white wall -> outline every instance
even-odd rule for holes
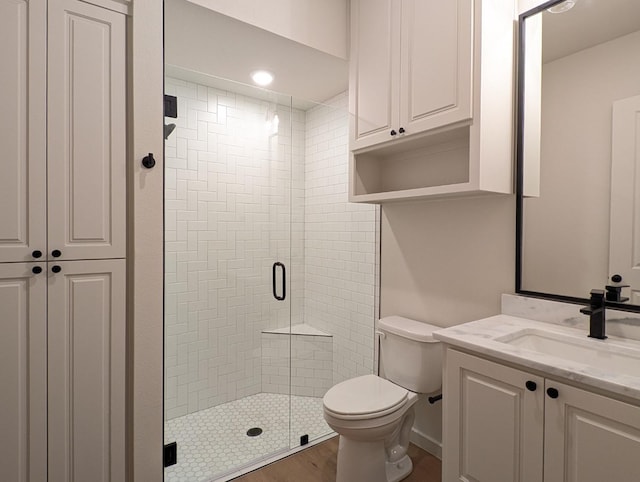
[[[257,2],[253,0],[189,0],[194,3],[255,26],[327,53],[344,59],[348,59],[348,0],[271,0],[267,2]]]
[[[541,194],[539,198],[525,199],[523,267],[523,289],[586,298],[590,290],[605,283],[610,274],[608,265],[611,167],[611,130],[613,101],[640,94],[640,32],[636,32],[543,65],[542,90]]]
[[[500,313],[500,294],[514,292],[515,248],[515,196],[496,196],[384,205],[382,212],[381,241],[381,316],[399,315],[445,327]],[[431,405],[422,400],[416,407],[416,421],[413,428],[419,435],[416,441],[430,450],[436,450],[442,439],[442,422],[441,403]]]

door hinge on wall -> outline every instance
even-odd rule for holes
[[[164,467],[168,467],[177,464],[177,442],[170,442],[172,443],[165,444],[163,454]]]

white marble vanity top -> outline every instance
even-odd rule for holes
[[[515,364],[542,372],[552,377],[561,378],[604,390],[640,401],[640,341],[612,336],[605,340],[588,339],[586,330],[556,323],[542,322],[503,314],[435,331],[434,337],[448,344]],[[519,334],[536,333],[541,332],[550,340],[555,338],[559,340],[575,340],[574,346],[586,353],[588,358],[589,350],[593,349],[593,363],[583,363],[510,344],[510,340]],[[624,367],[626,373],[599,365],[598,358],[606,361],[621,354],[629,358],[630,365]]]

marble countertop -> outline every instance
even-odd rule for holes
[[[453,346],[463,348],[469,351],[499,359],[544,373],[552,377],[569,380],[588,386],[604,390],[640,401],[640,342],[633,340],[611,336],[605,340],[588,339],[586,330],[560,324],[544,322],[503,314],[435,331],[434,338]],[[594,361],[593,365],[578,362],[510,344],[505,341],[518,335],[523,330],[542,330],[552,338],[556,335],[559,339],[567,336],[575,337],[576,343],[588,349],[594,349]],[[607,356],[625,352],[633,358],[626,373],[598,367],[595,350],[598,350],[598,356]]]

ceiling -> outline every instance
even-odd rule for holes
[[[348,61],[328,54],[183,0],[165,0],[165,61],[168,75],[177,75],[186,80],[228,89],[233,85],[233,90],[259,97],[274,98],[274,94],[268,90],[236,84],[251,84],[250,73],[255,70],[265,69],[274,73],[275,79],[268,89],[292,96],[294,107],[307,108],[314,103],[325,101],[348,89]]]
[[[640,30],[640,0],[577,0],[576,5],[570,10],[563,13],[554,14],[543,11],[543,62],[549,62],[613,39]]]

